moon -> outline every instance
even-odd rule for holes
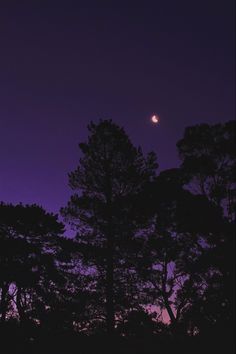
[[[158,115],[152,115],[151,119],[152,123],[157,124],[158,124],[160,119]]]

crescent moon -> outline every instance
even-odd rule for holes
[[[159,116],[157,115],[153,115],[151,118],[152,123],[157,124],[159,123]]]

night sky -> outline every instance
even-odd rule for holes
[[[228,121],[235,118],[234,96],[234,19],[233,0],[211,1],[119,1],[21,1],[1,0],[0,7],[0,201],[9,202],[38,203],[50,211],[56,212],[65,205],[70,195],[67,174],[77,166],[79,157],[78,143],[87,138],[87,125],[91,120],[97,121],[101,118],[110,118],[124,127],[135,145],[140,145],[145,152],[152,150],[157,151],[160,169],[178,166],[175,143],[182,137],[185,127],[204,122],[212,123]],[[150,117],[154,112],[160,115],[160,124],[155,126],[150,123]]]

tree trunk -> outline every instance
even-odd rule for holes
[[[107,257],[106,262],[107,260],[106,277],[106,300],[107,322],[107,331],[108,335],[112,335],[114,331],[115,322],[114,299],[114,237],[113,235],[114,231],[112,225],[112,215],[111,208],[112,204],[111,202],[112,198],[112,194],[111,179],[109,169],[107,172],[107,189],[106,193],[107,215]]]
[[[5,283],[4,282],[2,286],[1,297],[0,307],[1,309],[1,321],[3,324],[6,320],[7,308],[7,297],[9,286],[9,285]]]
[[[168,314],[170,318],[171,324],[174,326],[176,323],[176,318],[170,305],[167,296],[166,297],[164,293],[163,295],[164,303]]]
[[[106,290],[106,296],[107,316],[107,334],[112,335],[114,331],[115,320],[114,307],[114,274],[113,253],[113,245],[112,236],[109,236],[108,240],[107,255],[107,259]]]
[[[21,302],[22,291],[23,290],[19,287],[17,291],[16,298],[16,303],[17,309],[19,316],[21,322],[23,323],[26,319],[26,318],[25,314],[24,309]]]
[[[162,295],[167,312],[170,318],[171,324],[174,326],[176,322],[176,318],[170,305],[169,301],[169,297],[168,297],[166,288],[168,276],[168,262],[166,257],[163,266],[163,270],[162,285],[161,283],[162,289]]]

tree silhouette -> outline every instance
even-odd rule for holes
[[[235,181],[235,122],[213,125],[204,124],[187,128],[183,138],[177,144],[182,161],[180,167],[164,171],[156,175],[157,164],[155,153],[150,153],[145,157],[140,149],[134,147],[123,129],[108,119],[88,125],[89,135],[87,142],[80,144],[80,157],[78,169],[69,174],[69,184],[73,193],[67,205],[61,211],[64,218],[76,231],[76,236],[73,240],[66,236],[64,226],[55,215],[48,213],[37,205],[16,205],[0,203],[0,327],[1,349],[6,345],[6,353],[19,353],[18,344],[22,344],[21,353],[73,352],[72,347],[78,347],[81,352],[92,353],[99,351],[106,353],[155,353],[157,348],[168,353],[178,350],[187,354],[195,348],[195,352],[230,352],[235,321]]]
[[[57,266],[58,264],[57,255],[60,248],[59,237],[64,231],[63,225],[59,223],[54,215],[46,213],[43,209],[35,205],[30,206],[16,205],[17,206],[0,204],[0,228],[1,258],[0,256],[1,270],[0,282],[1,290],[1,319],[4,323],[9,309],[9,315],[17,316],[22,323],[27,323],[28,321],[41,320],[39,309],[46,311],[46,308],[50,306],[50,298],[55,298],[56,290],[60,284],[64,282],[63,277]]]
[[[230,121],[224,124],[218,124],[211,126],[207,124],[196,125],[192,127],[186,128],[183,139],[178,142],[177,145],[182,164],[181,166],[182,170],[188,178],[190,188],[197,188],[197,192],[206,196],[210,200],[224,208],[225,214],[231,221],[235,220],[235,209],[236,201],[235,188],[236,184],[235,180],[236,158],[235,152],[236,144],[236,121]]]
[[[150,302],[159,306],[167,312],[169,317],[173,332],[180,328],[180,324],[183,320],[183,314],[191,305],[192,298],[195,290],[197,273],[194,268],[195,264],[204,250],[202,243],[203,238],[216,231],[219,223],[214,220],[221,220],[222,216],[220,210],[209,202],[204,196],[194,195],[183,188],[185,180],[179,168],[161,172],[156,181],[152,186],[152,201],[153,227],[151,228],[144,245],[146,263],[140,274],[144,281],[146,292]]]
[[[208,285],[204,287],[204,291],[196,292],[197,296],[193,299],[195,314],[200,322],[200,317],[203,325],[210,327],[213,325],[221,326],[221,333],[224,328],[232,328],[233,318],[235,291],[235,283],[234,279],[235,275],[234,259],[235,239],[235,187],[236,183],[235,176],[236,159],[235,148],[235,121],[230,121],[224,124],[219,124],[211,126],[204,124],[188,128],[185,131],[184,138],[177,144],[182,162],[181,169],[187,180],[184,185],[196,194],[196,189],[211,202],[221,208],[221,212],[225,217],[225,221],[219,215],[212,223],[209,219],[206,223],[210,226],[215,225],[215,231],[204,237],[204,242],[201,255],[198,259],[196,271],[199,277]],[[187,220],[191,220],[187,214]],[[193,313],[191,315],[193,319]]]
[[[149,154],[146,159],[142,154],[141,150],[134,147],[123,130],[110,121],[104,120],[97,124],[91,123],[88,127],[90,135],[87,143],[80,144],[82,155],[79,166],[76,170],[69,175],[69,185],[75,192],[68,204],[61,212],[78,230],[77,238],[84,261],[95,268],[99,275],[96,280],[98,290],[105,291],[106,321],[108,334],[113,334],[115,322],[115,314],[122,305],[129,308],[133,305],[124,299],[131,292],[133,272],[130,258],[135,247],[135,235],[145,226],[146,220],[145,213],[142,213],[141,194],[147,184],[154,178],[157,165],[154,154]]]

